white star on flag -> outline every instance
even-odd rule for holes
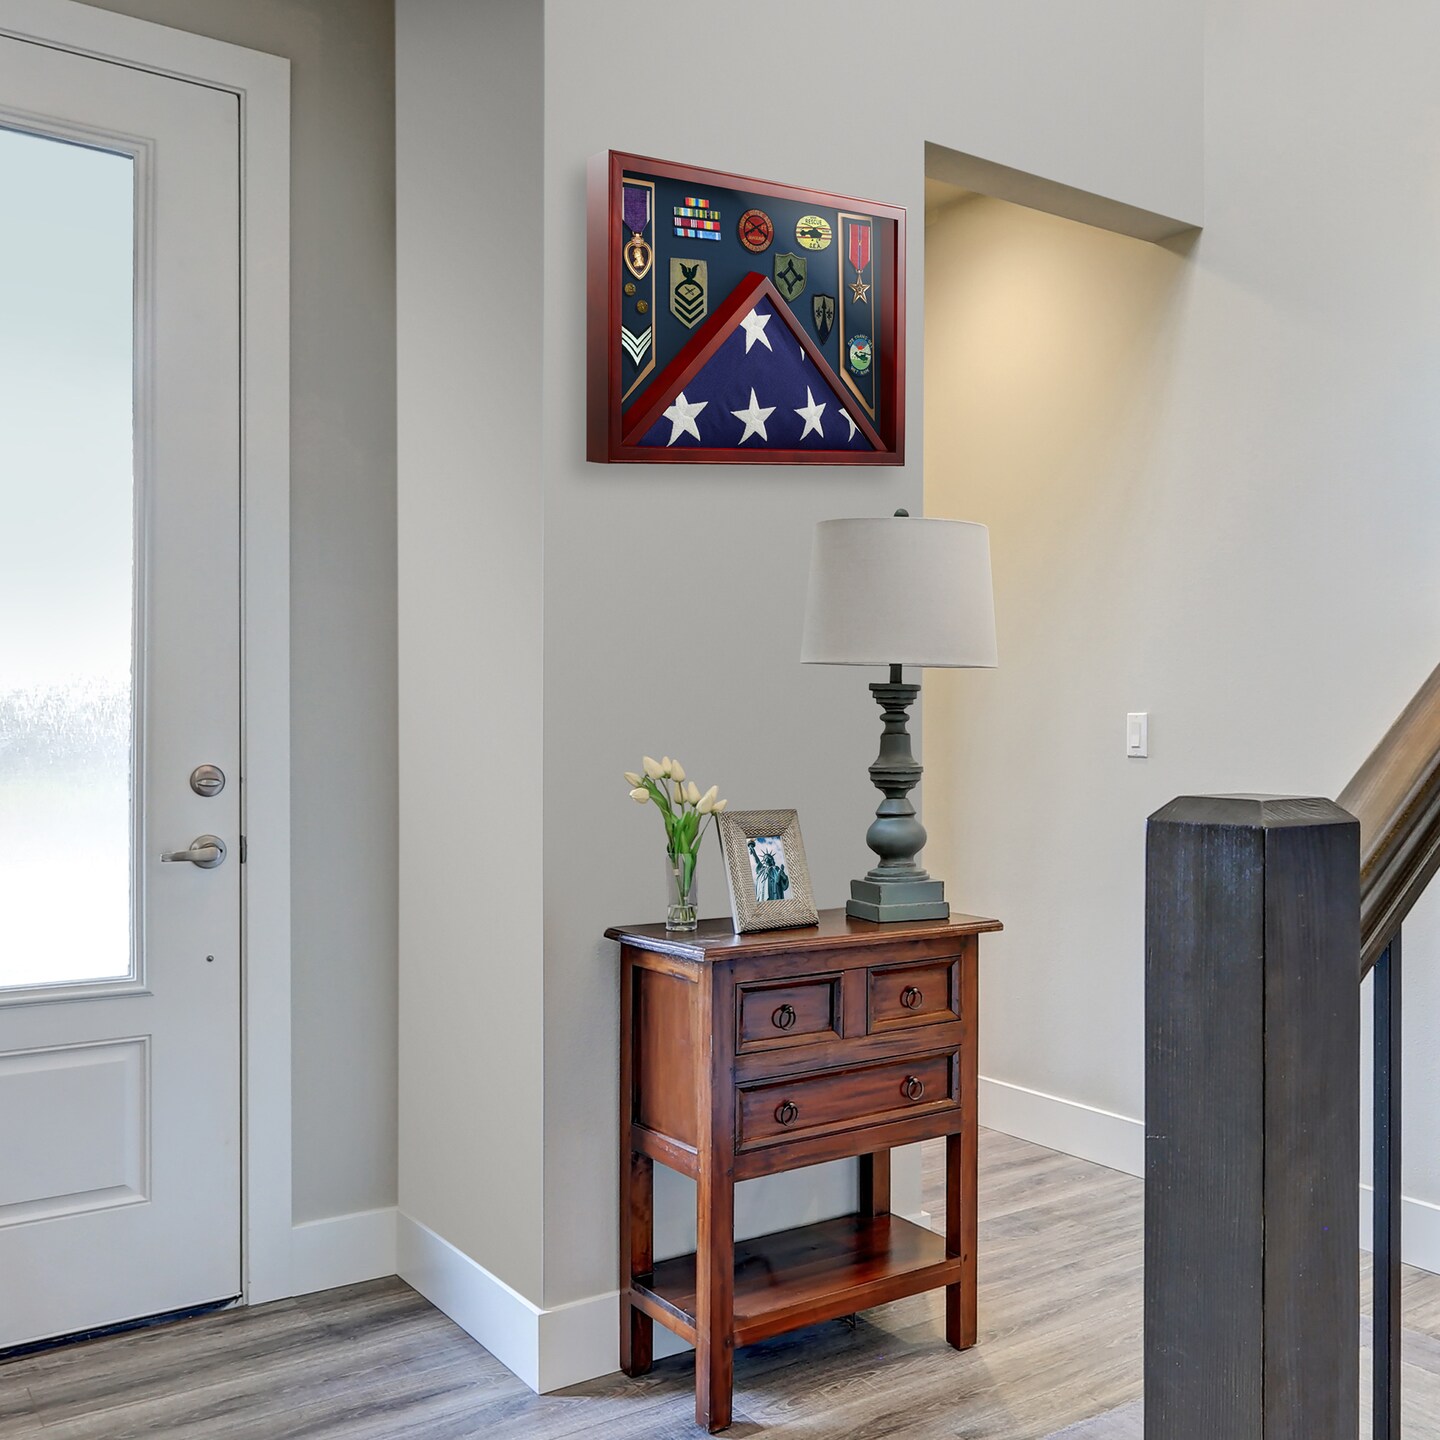
[[[752,346],[757,340],[773,352],[773,348],[765,332],[765,328],[772,317],[768,314],[761,315],[753,308],[741,322],[746,334],[745,353],[749,353]]]
[[[671,421],[672,429],[667,446],[674,444],[681,434],[688,433],[698,441],[701,439],[695,419],[706,407],[709,401],[687,402],[683,390],[676,398],[675,402],[663,412],[665,418]]]
[[[856,422],[850,415],[848,411],[842,408],[841,412],[844,419],[848,422],[849,428],[849,434],[848,439],[853,440],[858,428]]]
[[[744,422],[745,430],[737,444],[742,444],[753,434],[759,434],[762,440],[768,441],[765,423],[776,407],[759,407],[755,391],[752,386],[750,393],[750,402],[748,410],[739,410],[730,412],[737,418]]]
[[[810,387],[807,386],[807,406],[797,407],[795,413],[806,422],[801,436],[802,440],[813,431],[823,438],[824,434],[821,419],[826,406],[825,401],[818,404],[814,401]]]

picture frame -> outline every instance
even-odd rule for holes
[[[735,932],[741,933],[816,925],[818,920],[797,812],[793,809],[722,812],[716,822],[723,855]]]
[[[901,206],[610,150],[591,157],[587,184],[587,460],[603,463],[827,465],[896,465],[904,463],[906,210]]]

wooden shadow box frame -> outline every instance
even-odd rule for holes
[[[903,465],[905,422],[905,342],[906,209],[902,207],[611,150],[590,158],[587,179],[587,459],[594,462],[843,465]],[[667,395],[682,388],[723,343],[737,303],[747,308],[761,293],[769,297],[836,393],[845,394],[840,377],[815,347],[766,274],[769,254],[755,255],[757,269],[728,297],[724,297],[679,353],[668,360],[627,410],[622,400],[623,371],[618,336],[622,325],[624,265],[623,185],[626,175],[677,181],[688,188],[737,191],[758,206],[768,199],[790,202],[818,211],[831,210],[866,216],[873,221],[873,278],[878,294],[876,424],[860,419],[874,449],[754,449],[695,446],[673,448],[639,443],[657,417]],[[654,216],[652,233],[660,239],[660,216]],[[661,264],[657,246],[653,265]]]

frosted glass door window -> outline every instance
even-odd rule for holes
[[[8,988],[124,978],[133,974],[131,909],[134,529],[133,432],[134,163],[130,157],[0,128],[0,545],[0,992]]]

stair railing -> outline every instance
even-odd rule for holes
[[[1401,927],[1440,865],[1440,671],[1437,667],[1336,802],[1294,797],[1186,797],[1152,815],[1147,833],[1146,1026],[1145,1436],[1156,1440],[1354,1440],[1358,1432],[1359,981],[1373,971],[1373,1440],[1401,1440]]]

